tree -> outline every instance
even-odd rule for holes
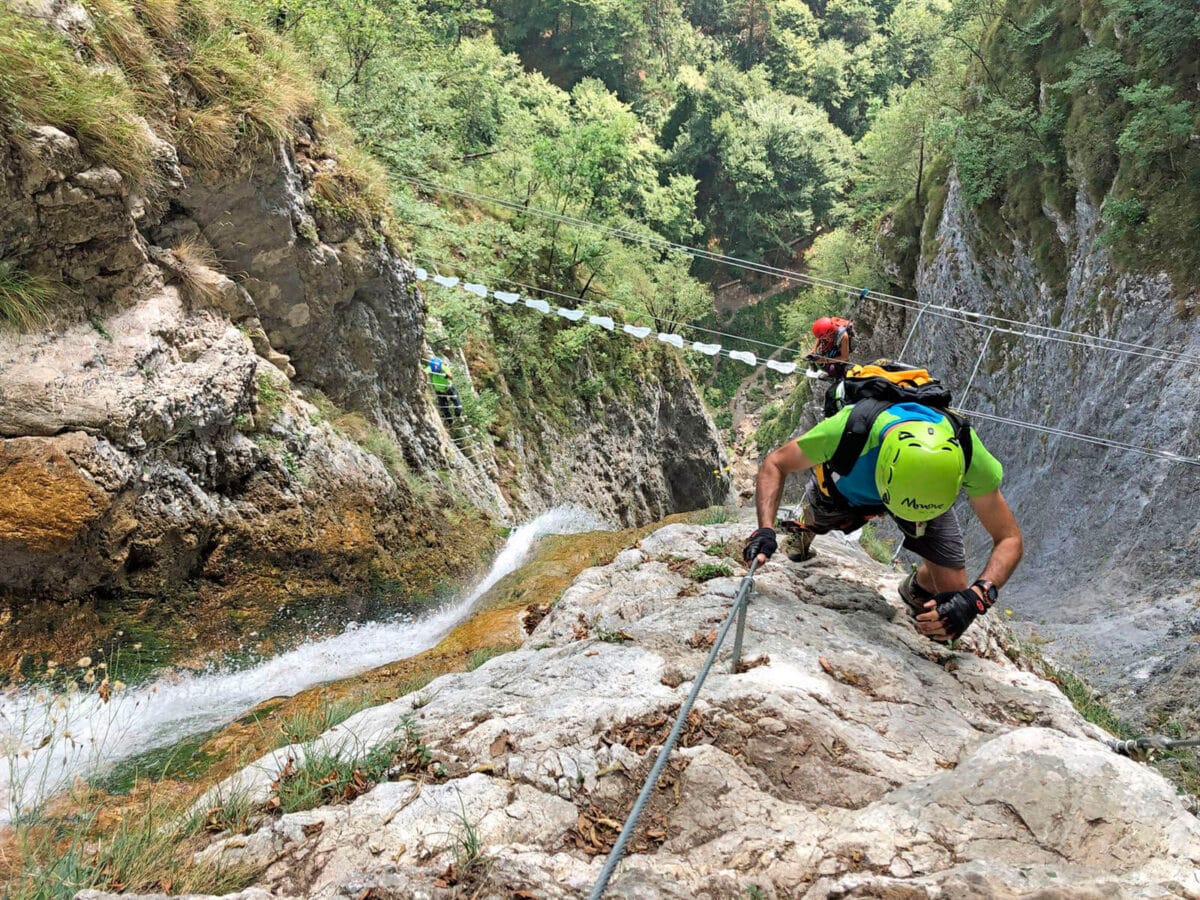
[[[805,101],[780,95],[770,95],[748,101],[737,116],[725,112],[714,125],[720,136],[720,162],[717,193],[722,200],[710,209],[710,223],[730,253],[758,258],[772,250],[788,250],[792,241],[811,234],[817,225],[828,223],[846,185],[854,152],[849,140],[832,126],[822,112]]]
[[[1177,94],[1171,85],[1153,85],[1149,80],[1142,80],[1132,87],[1121,91],[1119,96],[1131,105],[1132,113],[1117,140],[1117,146],[1123,154],[1132,158],[1138,167],[1145,167],[1156,158],[1166,154],[1171,161],[1171,167],[1174,168],[1173,152],[1183,148],[1191,135],[1196,116],[1194,104],[1186,100],[1172,101]]]

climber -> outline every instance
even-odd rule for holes
[[[453,376],[440,358],[435,356],[429,360],[428,366],[431,382],[437,396],[438,408],[443,419],[448,426],[452,425],[456,419],[462,415],[463,409],[457,390],[453,383]]]
[[[788,555],[795,560],[810,558],[812,537],[836,529],[848,533],[858,530],[869,518],[890,514],[904,535],[903,546],[924,560],[901,585],[898,591],[916,620],[917,630],[940,643],[959,637],[979,614],[986,613],[1021,559],[1023,548],[1020,530],[1000,490],[1003,470],[967,422],[956,414],[920,403],[864,400],[843,409],[768,455],[757,474],[756,501],[759,528],[752,533],[742,554],[748,562],[757,557],[761,566],[777,549],[775,522],[787,474],[808,471],[802,524]],[[991,556],[978,579],[968,587],[963,537],[951,505],[963,487],[976,514],[992,538]]]
[[[855,335],[853,322],[843,318],[824,316],[813,322],[812,331],[817,340],[812,351],[805,358],[818,366],[831,378],[838,381],[844,374],[852,351]]]

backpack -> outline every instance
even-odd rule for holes
[[[885,360],[879,360],[872,364],[851,366],[843,380],[833,386],[827,396],[827,416],[831,396],[835,405],[834,412],[846,405],[853,406],[840,441],[832,457],[825,465],[840,476],[848,474],[860,457],[877,416],[897,403],[908,402],[927,406],[944,414],[953,425],[964,456],[964,469],[970,467],[973,448],[968,419],[948,409],[953,397],[949,389],[925,370]]]
[[[842,338],[845,334],[849,336],[849,351],[854,353],[856,341],[856,335],[853,322],[844,318],[836,317],[832,317],[832,320],[837,329],[835,337],[835,348],[839,347]]]

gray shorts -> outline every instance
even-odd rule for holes
[[[966,568],[965,548],[961,530],[953,509],[939,516],[925,523],[924,532],[919,536],[914,536],[915,523],[893,519],[904,535],[902,547],[935,564],[949,568]],[[816,476],[810,473],[804,496],[805,520],[817,534],[824,534],[837,529],[849,534],[862,527],[870,517],[860,510],[841,500],[828,498],[821,493],[817,485]]]

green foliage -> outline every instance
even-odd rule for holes
[[[877,250],[869,244],[862,231],[843,227],[819,236],[806,255],[807,268],[816,277],[876,290],[886,289],[888,282]],[[805,287],[798,289],[782,314],[783,333],[802,346],[811,346],[814,341],[811,329],[814,321],[823,315],[847,315],[852,298],[842,292],[820,287]]]
[[[281,413],[285,398],[285,393],[276,380],[279,376],[260,370],[255,380],[258,414],[266,423],[274,420]]]
[[[1105,204],[1102,211],[1102,217],[1108,228],[1101,237],[1102,244],[1111,245],[1128,240],[1131,235],[1145,219],[1146,213],[1144,204],[1134,196],[1126,199],[1110,198]]]
[[[859,538],[860,545],[867,554],[876,561],[886,565],[890,564],[892,559],[895,548],[887,541],[879,537],[876,523],[870,521],[862,528]]]
[[[194,861],[193,854],[203,833],[211,828],[245,826],[249,809],[244,796],[229,795],[217,806],[210,821],[206,815],[187,815],[178,805],[152,796],[123,810],[116,817],[93,801],[75,796],[75,811],[65,817],[39,811],[19,818],[12,828],[5,855],[5,898],[12,900],[69,900],[82,890],[150,892],[163,889],[220,894],[237,892],[252,883],[258,872],[249,866]]]
[[[395,737],[363,751],[352,735],[343,742],[308,746],[301,762],[285,770],[278,780],[276,798],[271,804],[272,809],[285,814],[352,799],[364,793],[398,769],[419,771],[430,763],[431,755],[422,743],[414,724],[406,718]]]
[[[362,696],[326,704],[322,703],[315,708],[302,709],[277,722],[284,744],[299,744],[311,741],[345,721],[358,712],[372,705],[372,697]]]
[[[495,657],[508,653],[518,648],[519,645],[504,644],[486,647],[473,651],[468,659],[466,670],[473,671]]]
[[[733,574],[731,569],[723,563],[703,563],[695,566],[689,571],[689,577],[694,580],[700,582],[705,582],[720,577],[729,577]]]
[[[704,172],[698,203],[709,230],[733,255],[758,257],[771,250],[787,250],[792,240],[810,234],[815,227],[829,219],[846,183],[853,154],[850,142],[811,103],[773,91],[760,71],[743,74],[724,63],[715,63],[694,86],[688,86],[685,101],[692,113],[682,123],[672,151],[674,170]]]
[[[591,635],[602,642],[618,644],[624,644],[633,640],[632,636],[622,630],[606,629],[594,623],[590,627]]]
[[[1172,101],[1177,92],[1172,85],[1153,85],[1149,80],[1142,80],[1132,87],[1121,90],[1120,95],[1131,107],[1131,114],[1116,143],[1121,153],[1132,159],[1137,167],[1144,167],[1163,155],[1171,155],[1185,146],[1192,131],[1196,113],[1196,104],[1187,100]]]
[[[151,140],[139,118],[139,104],[134,92],[118,72],[95,68],[77,60],[62,38],[47,25],[22,16],[10,5],[0,6],[0,115],[7,119],[15,115],[28,125],[52,124],[77,138],[86,154],[108,164],[136,183],[151,178]]]
[[[496,420],[500,398],[496,392],[487,388],[477,391],[473,388],[460,392],[464,419],[481,434],[486,433],[492,426]]]
[[[809,383],[806,378],[779,406],[772,405],[765,410],[759,427],[754,436],[755,445],[760,455],[769,452],[784,443],[800,425],[807,406],[813,398]],[[823,385],[823,381],[813,383]]]
[[[20,329],[29,329],[43,324],[47,321],[51,307],[59,294],[59,289],[53,281],[45,277],[31,274],[19,268],[15,262],[0,259],[0,327],[14,327]]]
[[[730,510],[723,506],[713,506],[703,512],[697,523],[703,525],[714,525],[726,523],[731,520],[731,514]]]

